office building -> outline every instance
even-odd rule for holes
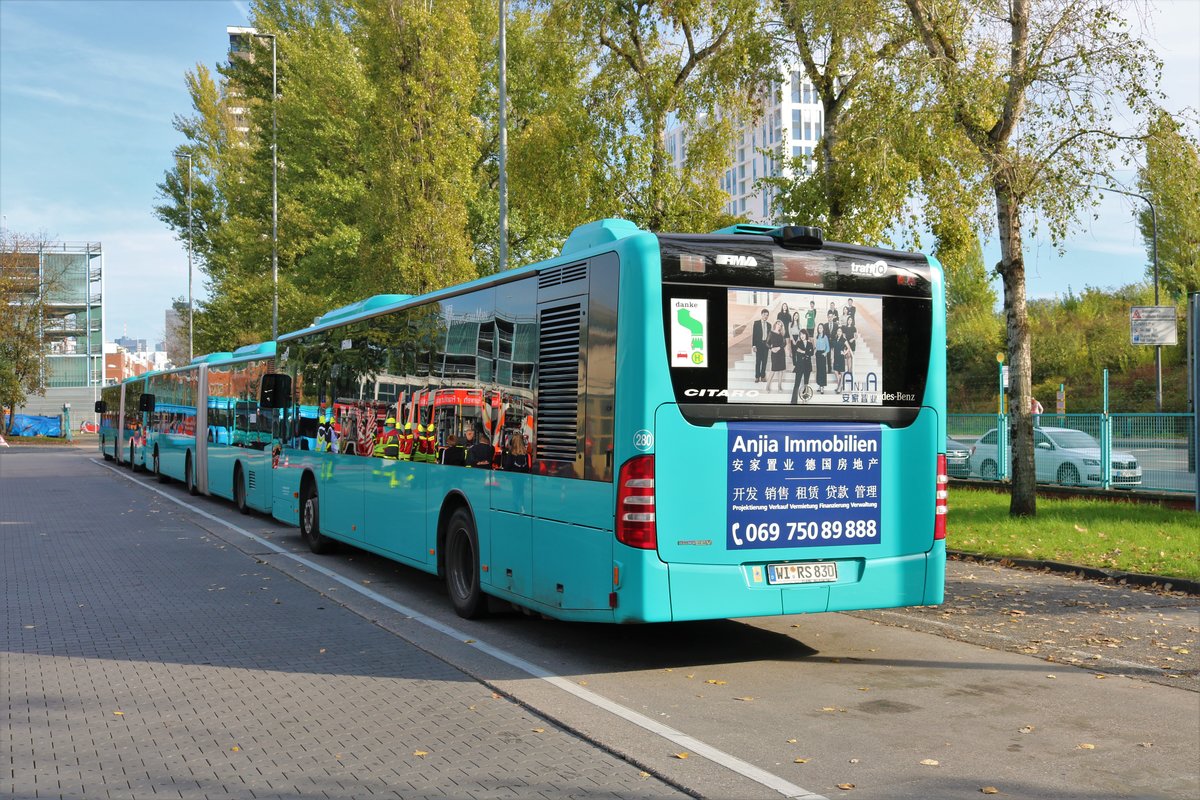
[[[773,205],[776,193],[770,189],[756,187],[757,181],[765,177],[793,176],[789,158],[806,157],[806,169],[812,170],[812,158],[823,132],[824,112],[819,96],[801,69],[791,68],[786,70],[759,95],[757,119],[739,125],[730,150],[730,165],[720,177],[720,186],[730,196],[724,211],[756,223],[774,223],[776,214]],[[676,123],[665,134],[667,150],[675,167],[681,168],[686,156],[689,125]]]
[[[29,281],[31,299],[39,295],[44,297],[40,325],[45,357],[45,394],[29,397],[19,413],[53,415],[61,413],[64,404],[69,403],[79,420],[78,412],[86,412],[86,418],[91,419],[93,405],[103,379],[104,312],[103,299],[103,257],[101,243],[43,243],[6,254],[17,271]]]

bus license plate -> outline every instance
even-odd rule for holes
[[[818,562],[816,563],[790,564],[771,564],[767,566],[768,578],[768,583],[774,585],[831,582],[836,582],[838,578],[837,562]]]

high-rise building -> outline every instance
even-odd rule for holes
[[[129,353],[143,353],[147,352],[147,339],[137,339],[133,337],[123,336],[113,339],[114,343],[121,346]]]
[[[30,414],[59,414],[66,403],[81,412],[91,415],[93,402],[103,381],[103,257],[101,243],[43,243],[21,247],[5,256],[15,269],[28,276],[32,297],[43,297],[40,328],[45,355],[45,395],[30,396],[21,411]]]
[[[257,35],[257,30],[252,27],[227,26],[226,30],[229,40],[229,52],[230,58],[253,58],[251,44],[253,37]],[[247,119],[248,108],[242,105],[243,100],[240,92],[235,86],[226,86],[226,94],[230,112],[234,119],[234,128],[238,135],[238,141],[244,144],[249,132],[249,127]]]
[[[823,131],[824,113],[820,98],[801,68],[793,67],[781,71],[780,81],[774,81],[760,94],[758,114],[755,120],[739,126],[730,151],[730,165],[720,179],[721,188],[730,196],[724,211],[756,223],[774,222],[774,191],[756,188],[756,182],[763,177],[791,176],[790,158],[806,157],[808,170],[812,170],[812,158]],[[666,147],[676,169],[681,168],[686,156],[689,128],[688,124],[677,124],[666,131]]]

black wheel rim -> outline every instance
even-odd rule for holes
[[[306,500],[303,512],[303,528],[305,536],[311,540],[315,538],[315,527],[314,523],[316,498],[309,496]]]

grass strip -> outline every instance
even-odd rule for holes
[[[1038,498],[1035,518],[1010,518],[1008,494],[954,486],[949,495],[948,547],[966,552],[989,556],[1061,561],[1077,565],[1200,580],[1200,520],[1194,512],[1173,510],[1151,505],[1116,502],[1086,498],[1072,499]]]

